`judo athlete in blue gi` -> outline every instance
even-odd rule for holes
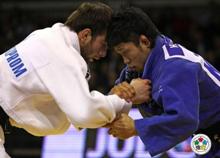
[[[139,136],[145,145],[152,157],[166,151],[198,132],[208,135],[212,142],[212,146],[210,151],[201,157],[213,158],[220,157],[220,133],[219,129],[220,125],[220,74],[216,69],[200,56],[190,51],[179,44],[174,43],[171,39],[161,34],[147,15],[140,9],[131,7],[120,11],[113,16],[111,26],[110,24],[108,35],[108,43],[111,50],[121,55],[125,64],[127,65],[121,73],[120,77],[117,82],[121,82],[125,80],[129,80],[129,77],[137,77],[132,71],[137,72],[139,77],[151,80],[152,87],[151,94],[152,99],[150,103],[146,103],[138,106],[139,109],[143,116],[143,119],[134,120],[126,114],[119,116],[117,120],[110,125],[109,133],[121,139],[125,139],[135,135]]]

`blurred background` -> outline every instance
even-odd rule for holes
[[[187,48],[201,55],[211,63],[220,71],[220,17],[220,0],[103,0],[101,1],[109,5],[116,10],[123,6],[138,6],[148,13],[161,32]],[[25,38],[30,33],[34,30],[48,27],[57,22],[64,22],[69,14],[85,0],[82,0],[30,0],[0,0],[0,53],[3,53]],[[10,135],[6,135],[6,142],[5,146],[8,153],[14,158],[38,158],[42,157],[43,148],[45,148],[44,143],[45,139],[32,136],[20,129],[13,129]],[[91,64],[92,76],[90,81],[91,89],[96,89],[106,94],[114,84],[114,82],[123,66],[121,58],[115,54],[108,53],[108,55],[104,60]],[[87,135],[97,137],[97,130],[92,130],[90,131],[86,131]],[[172,157],[166,154],[165,154],[159,157]],[[86,139],[87,142],[93,142],[95,141]],[[105,155],[100,157],[108,157],[106,153]],[[133,153],[128,157],[134,157]],[[119,147],[124,142],[120,142]],[[85,148],[82,152],[86,152]]]

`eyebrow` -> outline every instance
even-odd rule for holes
[[[114,53],[115,52],[120,54],[122,50],[118,48],[115,47],[114,49]]]
[[[126,51],[127,50],[116,50],[115,52],[121,55],[125,55]]]
[[[118,46],[114,48],[116,49],[114,50],[119,51],[123,51],[123,47],[122,46]]]

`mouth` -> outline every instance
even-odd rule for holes
[[[95,60],[99,60],[101,58],[99,57],[94,57]]]
[[[135,71],[136,69],[136,67],[134,66],[128,66],[128,69],[132,71]]]
[[[94,62],[94,60],[100,60],[100,57],[94,57],[89,59],[90,62]]]
[[[91,58],[90,57],[89,62],[93,62],[95,60]]]

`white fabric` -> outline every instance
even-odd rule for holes
[[[42,136],[52,134],[59,134],[65,132],[71,123],[77,128],[95,128],[100,127],[112,121],[119,112],[124,108],[130,108],[131,104],[115,95],[106,96],[96,91],[90,92],[88,84],[85,78],[87,71],[87,65],[86,63],[80,54],[80,49],[77,34],[71,31],[62,24],[58,23],[53,26],[53,27],[35,31],[24,40],[16,46],[19,60],[21,61],[27,71],[17,77],[12,65],[15,59],[9,60],[9,55],[5,54],[1,55],[0,60],[0,104],[2,107],[10,117],[11,124],[18,127],[23,128],[33,135]]]

